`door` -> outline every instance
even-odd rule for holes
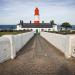
[[[38,29],[36,29],[36,34],[38,34]]]

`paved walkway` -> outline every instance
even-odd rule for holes
[[[25,47],[21,49],[21,51],[17,53],[17,57],[13,60],[10,60],[5,62],[1,64],[0,65],[0,75],[75,75],[75,59],[66,60],[64,56],[59,50],[54,47],[41,37],[39,35],[35,35],[37,36],[33,37]]]

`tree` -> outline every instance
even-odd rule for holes
[[[69,24],[71,23],[65,22],[63,23],[62,23],[61,27],[65,28],[66,31],[68,28],[72,28],[73,27]]]
[[[50,23],[51,26],[56,25],[54,22],[54,20],[51,20]]]

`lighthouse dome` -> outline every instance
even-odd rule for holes
[[[37,8],[36,7],[34,13],[35,11],[35,15],[39,15],[39,9]]]

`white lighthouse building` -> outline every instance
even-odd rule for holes
[[[50,23],[43,23],[45,22],[40,23],[40,19],[39,8],[35,8],[34,11],[34,22],[33,24],[30,20],[30,23],[24,23],[23,20],[21,21],[20,22],[17,26],[17,30],[32,30],[36,32],[37,30],[38,32],[45,31],[57,31],[57,25],[54,24],[52,27]]]
[[[40,21],[39,9],[37,8],[35,8],[34,13],[34,23],[35,25],[39,25]]]

